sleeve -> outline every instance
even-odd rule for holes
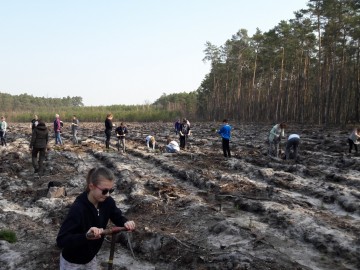
[[[35,142],[36,136],[36,130],[34,129],[32,133],[30,145],[30,147],[33,147]]]
[[[83,231],[81,224],[81,214],[78,207],[71,207],[67,217],[66,218],[61,227],[56,240],[58,247],[62,248],[69,247],[80,247],[87,243],[86,234],[87,230]]]
[[[120,226],[120,227],[124,226],[124,224],[128,221],[127,218],[122,215],[122,211],[116,206],[115,202],[111,197],[110,206],[111,211],[110,214],[110,219],[116,226]]]
[[[271,134],[275,136],[278,136],[276,132],[277,126],[276,124],[271,130],[270,133]]]

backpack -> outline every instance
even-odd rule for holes
[[[122,127],[118,127],[116,130],[117,137],[118,136],[123,136],[125,134],[124,129],[126,128]]]

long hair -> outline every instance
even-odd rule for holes
[[[115,179],[115,177],[112,171],[105,167],[96,167],[98,168],[94,168],[90,169],[87,175],[86,180],[86,192],[89,192],[90,190],[89,186],[91,183],[95,185],[98,185],[100,181],[104,179],[109,180],[111,181]]]

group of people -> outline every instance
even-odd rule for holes
[[[270,131],[268,140],[269,142],[269,147],[268,154],[277,158],[281,157],[281,151],[279,148],[279,144],[280,146],[281,139],[285,138],[285,134],[286,122],[281,122],[283,123],[275,124]],[[295,159],[295,161],[298,157],[298,149],[300,142],[300,136],[297,134],[290,134],[288,137],[286,144],[285,153],[286,154],[282,156],[282,158],[287,160],[291,159]]]
[[[270,132],[269,137],[269,154],[275,157],[279,157],[281,151],[279,149],[279,145],[282,138],[285,138],[284,131],[286,125],[284,122],[279,124],[274,125]],[[298,159],[298,150],[300,143],[300,136],[297,134],[289,134],[288,138],[286,143],[285,154],[283,158],[287,160],[292,159]],[[354,147],[356,153],[358,153],[358,148],[357,146],[360,142],[360,128],[354,128],[347,140],[349,147],[348,151],[350,155],[351,152]]]
[[[31,121],[31,125],[32,133],[30,143],[30,149],[32,153],[32,163],[34,170],[34,172],[39,174],[39,176],[42,176],[44,171],[43,164],[45,157],[47,146],[49,139],[49,132],[46,126],[45,122],[39,119],[38,115],[34,115],[34,117]],[[55,139],[55,144],[62,145],[61,130],[63,126],[63,123],[60,119],[59,114],[56,114],[53,124]],[[74,144],[78,144],[78,140],[77,133],[79,126],[79,121],[74,114],[71,125],[72,135]]]
[[[188,137],[191,133],[190,123],[185,117],[182,122],[179,120],[175,123],[175,131],[177,136],[179,133],[179,138],[180,146],[176,140],[167,137],[167,143],[165,147],[165,151],[169,153],[175,153],[186,148],[186,142]],[[124,153],[126,150],[125,139],[128,132],[126,125],[122,122],[119,126],[115,128],[115,134],[118,140],[117,145],[119,152],[120,148]],[[110,149],[110,141],[113,129],[116,125],[112,122],[113,116],[110,112],[106,117],[104,124],[105,124],[105,131],[104,129],[105,137],[105,147],[107,150]],[[145,142],[148,150],[155,151],[157,143],[154,135],[149,135],[145,137]]]
[[[285,152],[283,155],[279,147],[281,140],[285,138],[285,132],[286,124],[283,122],[274,125],[270,131],[268,139],[269,145],[268,154],[277,158],[281,157],[288,160],[298,158],[298,150],[300,143],[300,136],[297,134],[290,134],[286,142]],[[36,114],[31,121],[32,135],[30,144],[30,148],[32,152],[32,162],[35,173],[43,174],[43,163],[49,138],[48,130],[44,121],[40,120]],[[191,124],[185,117],[181,122],[179,119],[174,124],[175,134],[179,136],[179,140],[180,144],[175,140],[170,137],[167,138],[167,142],[164,150],[169,153],[176,153],[185,149],[188,136],[191,134]],[[222,149],[224,157],[231,157],[230,144],[232,127],[228,123],[227,119],[224,119],[222,127],[216,132],[221,136],[222,142]],[[118,150],[126,151],[125,139],[128,132],[126,125],[122,122],[119,126],[115,128],[115,133],[118,140]],[[109,149],[112,131],[115,126],[112,122],[113,116],[110,112],[106,117],[105,124],[105,134],[106,138],[105,143],[106,149]],[[349,153],[351,153],[353,148],[358,152],[357,146],[360,142],[360,128],[355,128],[348,137]],[[63,144],[61,137],[61,131],[63,124],[58,113],[53,123],[55,138],[55,144]],[[74,144],[78,144],[79,140],[77,136],[79,125],[79,121],[75,115],[73,115],[71,126],[71,130]],[[3,115],[0,124],[0,141],[1,145],[6,146],[6,138],[7,124]],[[155,136],[149,134],[145,139],[148,150],[155,150],[156,144]]]

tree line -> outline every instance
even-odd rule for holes
[[[307,3],[307,8],[293,13],[296,17],[288,21],[282,21],[272,29],[263,33],[258,29],[254,35],[249,37],[246,29],[240,30],[219,47],[207,41],[204,60],[211,62],[211,72],[207,74],[197,92],[198,105],[197,114],[207,120],[218,119],[222,117],[226,117],[244,121],[291,121],[303,123],[334,124],[346,123],[350,121],[359,122],[360,80],[359,64],[360,60],[360,0],[312,0]]]
[[[51,122],[55,119],[55,114],[59,114],[62,121],[71,121],[74,114],[83,122],[101,122],[105,120],[107,114],[111,112],[114,116],[114,120],[118,122],[122,121],[127,122],[132,122],[136,121],[140,122],[163,121],[172,121],[180,116],[182,112],[175,110],[169,111],[158,106],[152,105],[122,105],[100,106],[84,106],[83,102],[81,97],[48,98],[42,97],[36,97],[27,94],[15,95],[4,93],[0,93],[0,113],[5,116],[8,121],[15,122],[28,122],[33,119],[35,114],[42,120],[46,122]]]

